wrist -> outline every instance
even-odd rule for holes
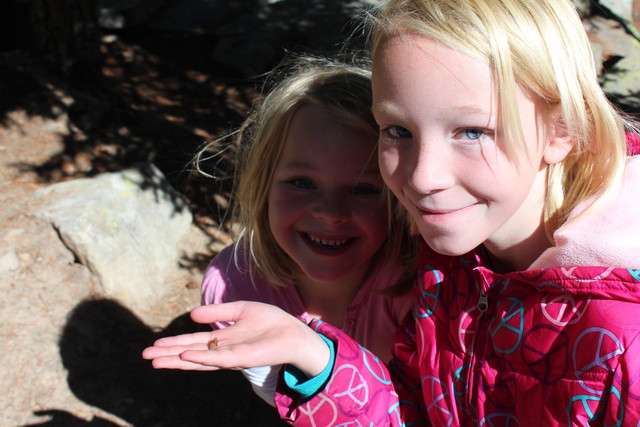
[[[291,365],[285,365],[283,372],[283,380],[287,387],[300,395],[304,400],[311,398],[323,389],[328,381],[332,373],[335,361],[335,344],[328,338],[322,335],[319,335],[329,349],[330,355],[330,360],[322,371],[317,375],[310,377],[296,367]]]
[[[310,378],[317,376],[325,370],[330,361],[332,353],[329,345],[323,337],[305,325],[306,330],[303,350],[300,355],[299,360],[290,363]]]

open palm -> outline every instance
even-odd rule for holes
[[[292,364],[311,376],[315,376],[323,370],[329,359],[329,349],[322,339],[304,323],[275,306],[255,302],[240,301],[230,303],[209,305],[196,308],[191,313],[191,317],[196,323],[210,324],[216,322],[233,322],[231,326],[219,330],[174,336],[158,339],[154,345],[143,350],[143,358],[151,360],[154,368],[161,369],[201,370],[240,369],[271,365]],[[209,348],[210,342],[216,342],[214,351]]]

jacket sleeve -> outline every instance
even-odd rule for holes
[[[340,330],[326,323],[314,320],[309,326],[335,343],[335,363],[330,377],[323,389],[309,399],[305,399],[287,387],[282,380],[279,382],[275,400],[280,416],[289,423],[300,426],[335,425],[346,425],[357,420],[357,425],[393,426],[416,425],[426,425],[422,417],[423,411],[422,397],[415,353],[414,335],[411,329],[401,329],[396,338],[395,348],[398,358],[393,360],[388,368],[376,357]]]

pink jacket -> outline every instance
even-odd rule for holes
[[[356,296],[350,303],[345,314],[342,331],[376,353],[385,362],[390,360],[393,334],[412,308],[413,300],[410,294],[402,295],[394,298],[386,295],[381,291],[397,281],[403,271],[399,262],[377,262],[375,268],[362,285]],[[306,323],[310,322],[312,318],[307,311],[294,284],[289,283],[283,287],[276,287],[270,283],[261,274],[255,274],[253,281],[242,252],[235,257],[236,245],[231,245],[218,254],[211,262],[205,274],[201,288],[203,305],[243,300],[263,302],[275,305]],[[253,389],[263,400],[272,405],[280,366],[264,367],[244,369],[243,373],[250,382]],[[227,323],[219,323],[212,325],[215,329],[227,327]]]
[[[396,297],[387,296],[382,291],[397,281],[403,272],[400,263],[382,261],[378,263],[362,285],[358,292],[347,308],[342,331],[365,345],[386,362],[391,359],[391,346],[393,334],[412,308],[413,302],[410,293]],[[306,323],[312,320],[294,284],[289,283],[282,287],[277,287],[268,282],[261,274],[255,274],[253,281],[242,252],[234,256],[236,245],[231,245],[218,254],[211,262],[207,269],[201,287],[202,305],[215,304],[242,300],[263,302],[277,306]],[[213,328],[222,328],[229,325],[225,323],[217,323]]]
[[[621,188],[587,217],[563,225],[555,235],[556,245],[544,253],[527,271],[499,274],[491,271],[481,249],[460,257],[448,257],[436,254],[424,244],[415,296],[417,304],[412,317],[396,335],[394,346],[395,359],[387,367],[369,352],[328,324],[315,321],[310,325],[336,343],[336,359],[331,376],[321,392],[307,400],[281,384],[275,401],[282,417],[296,425],[329,426],[382,426],[393,425],[474,426],[478,425],[543,426],[580,425],[637,426],[640,417],[640,156],[629,158]]]

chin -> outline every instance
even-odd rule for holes
[[[308,271],[304,274],[311,279],[318,282],[331,282],[336,281],[341,279],[347,275],[345,272],[327,272],[329,271],[316,272],[319,274],[314,274],[314,272],[308,272]]]
[[[449,256],[458,256],[463,255],[473,250],[478,246],[470,243],[464,242],[445,242],[436,240],[432,241],[425,239],[428,246],[434,251],[442,255]]]

